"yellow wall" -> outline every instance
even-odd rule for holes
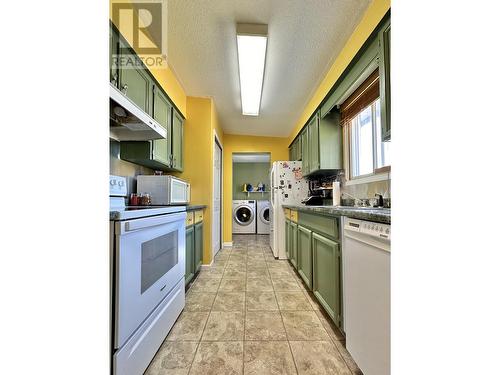
[[[180,173],[171,173],[187,181],[191,184],[191,204],[195,205],[199,204],[208,205],[204,212],[204,228],[203,235],[204,239],[203,264],[210,264],[212,260],[212,229],[213,173],[213,158],[214,136],[216,132],[219,137],[220,142],[223,143],[223,139],[218,135],[223,133],[219,123],[214,103],[211,98],[187,97],[186,107],[187,111],[187,117],[184,126],[184,172]]]
[[[351,61],[390,8],[390,0],[374,0],[368,8],[360,22],[341,51],[324,78],[317,88],[312,98],[307,104],[305,109],[296,123],[288,139],[288,144],[290,144],[306,122],[316,109]]]
[[[223,236],[224,242],[232,242],[232,182],[233,178],[232,171],[232,154],[239,152],[269,152],[271,155],[271,162],[282,160],[288,160],[288,139],[283,137],[266,137],[238,135],[224,134],[223,149],[223,172],[224,176],[223,181]]]

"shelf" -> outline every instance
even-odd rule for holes
[[[270,191],[251,191],[247,192],[249,191],[246,192],[244,191],[242,192],[247,194],[248,197],[250,195],[248,194],[255,193],[261,193],[263,195],[265,193],[270,193]]]

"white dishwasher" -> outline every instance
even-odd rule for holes
[[[346,347],[364,375],[390,375],[390,369],[390,225],[348,218],[344,218],[343,267],[344,282],[343,286],[344,306],[344,326],[346,337]]]

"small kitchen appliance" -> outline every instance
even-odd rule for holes
[[[187,205],[190,200],[190,183],[170,175],[139,175],[137,178],[137,190],[138,194],[147,193],[151,194],[151,205]]]

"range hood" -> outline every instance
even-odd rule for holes
[[[167,137],[167,130],[162,127],[159,123],[141,109],[114,86],[110,82],[110,138],[119,141],[139,141],[159,139],[163,139]]]

